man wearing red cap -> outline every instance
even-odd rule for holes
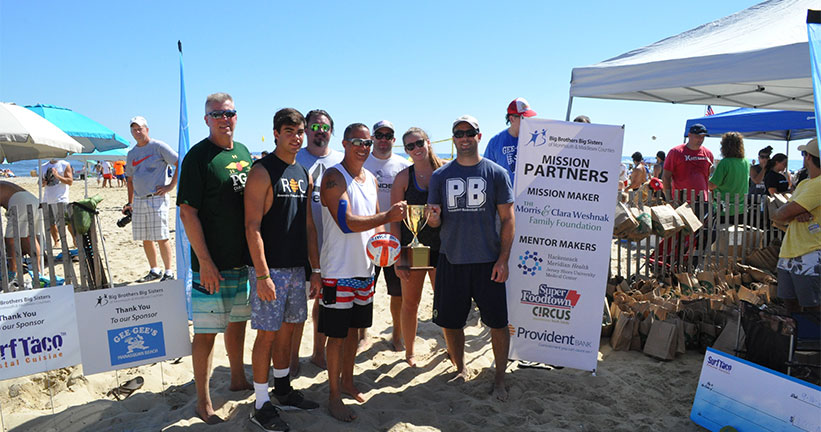
[[[496,135],[490,140],[485,150],[484,157],[497,163],[508,171],[512,184],[514,179],[517,154],[517,147],[521,117],[532,117],[538,114],[531,109],[528,102],[523,98],[516,98],[509,104],[505,118],[509,127]]]

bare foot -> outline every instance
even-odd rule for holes
[[[470,373],[469,369],[466,368],[462,370],[463,371],[457,373],[454,377],[447,381],[449,383],[468,382],[470,379]]]
[[[347,395],[353,398],[358,402],[363,403],[365,402],[364,395],[352,384],[347,385],[342,383],[341,387],[342,393]]]
[[[244,382],[237,383],[233,383],[229,386],[229,390],[233,392],[249,390],[254,390],[254,388],[252,384],[246,379],[244,379]]]
[[[503,384],[499,385],[494,384],[490,393],[493,396],[498,400],[503,402],[507,401],[509,395],[507,390]]]
[[[313,355],[310,360],[311,362],[312,363],[318,367],[323,370],[327,369],[327,365],[326,360],[324,355],[320,356]]]
[[[330,401],[328,407],[331,415],[338,420],[345,422],[350,422],[357,418],[356,414],[349,408],[345,406],[341,399],[335,399]]]
[[[357,354],[367,350],[372,346],[372,342],[370,338],[371,337],[366,336],[366,337],[360,340],[358,346],[357,350]]]
[[[417,365],[416,366],[415,356],[413,355],[406,355],[406,361],[410,367],[416,367]]]
[[[296,378],[299,374],[301,366],[298,360],[296,363],[292,363],[290,366],[290,377],[292,378]]]
[[[392,343],[394,351],[399,352],[403,351],[405,350],[405,346],[403,341],[400,336],[400,338],[395,338],[394,336]]]
[[[224,422],[224,420],[218,416],[210,405],[205,407],[197,407],[196,410],[197,416],[204,422],[209,425],[212,425]]]

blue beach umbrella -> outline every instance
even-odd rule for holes
[[[128,147],[129,143],[126,139],[116,134],[109,128],[83,115],[66,108],[52,105],[37,104],[25,107],[51,122],[82,145],[84,154],[96,151],[103,151]]]

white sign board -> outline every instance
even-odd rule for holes
[[[14,378],[75,365],[81,363],[80,346],[74,304],[73,286],[66,285],[39,289],[34,289],[0,294],[0,380]]]
[[[83,370],[86,375],[161,361],[166,359],[186,356],[191,354],[185,302],[185,293],[180,280],[163,282],[90,291],[76,293],[76,303],[82,350]]]
[[[708,347],[705,357],[690,417],[695,423],[712,431],[718,431],[728,425],[740,432],[765,431],[798,431],[821,432],[821,387],[811,384],[721,352]]]
[[[509,319],[513,329],[510,358],[541,362],[587,370],[596,370],[617,191],[624,128],[615,126],[523,118],[520,127],[514,189],[515,233],[509,264],[510,274],[507,284]]]

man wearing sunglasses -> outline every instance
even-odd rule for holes
[[[363,166],[376,177],[378,188],[378,199],[380,208],[385,209],[390,208],[391,202],[391,189],[397,174],[404,169],[411,165],[410,161],[393,153],[392,149],[395,142],[395,129],[392,123],[386,119],[376,123],[373,127],[373,133],[374,142],[371,153]],[[392,343],[395,351],[402,351],[404,347],[402,335],[400,318],[402,302],[401,289],[401,281],[396,275],[393,266],[383,268],[377,266],[375,274],[375,283],[377,283],[380,273],[384,273],[387,291],[391,298],[390,309],[393,324]],[[360,335],[360,351],[367,349],[368,345],[366,330],[363,329]]]
[[[345,154],[329,147],[330,138],[334,131],[334,121],[327,111],[320,109],[315,109],[308,112],[305,117],[306,123],[306,145],[297,153],[296,161],[307,169],[314,186],[311,198],[312,215],[317,232],[319,246],[321,250],[323,234],[322,217],[319,187],[323,173],[329,168],[341,162]],[[319,306],[318,299],[315,299],[312,310],[312,316],[314,336],[311,362],[323,369],[326,368],[325,348],[326,342],[325,336],[317,330]],[[304,322],[295,324],[291,354],[290,372],[292,376],[296,376],[300,368],[298,355],[304,328]],[[311,269],[307,268],[306,273]]]
[[[131,133],[137,143],[127,154],[125,170],[127,177],[128,203],[122,208],[122,214],[132,214],[132,232],[134,241],[142,241],[145,254],[150,266],[149,273],[136,282],[150,282],[158,279],[165,280],[174,279],[171,260],[171,245],[169,238],[167,193],[175,189],[177,181],[177,169],[169,182],[166,170],[171,166],[177,167],[178,155],[167,143],[150,138],[146,119],[141,116],[136,116],[131,119],[130,125]],[[158,266],[155,245],[156,241],[165,269],[164,274]]]
[[[216,333],[223,333],[231,372],[230,391],[241,391],[254,389],[244,373],[243,352],[246,322],[250,316],[248,274],[246,263],[247,245],[244,226],[243,193],[251,162],[251,155],[245,146],[232,138],[237,121],[237,114],[231,96],[225,93],[214,93],[206,99],[205,121],[210,130],[209,137],[192,146],[182,162],[177,201],[181,218],[192,249],[192,301],[194,332],[192,347],[192,360],[198,401],[196,411],[200,418],[208,424],[215,424],[224,421],[214,412],[209,393],[209,381],[211,360]]]
[[[531,109],[527,101],[523,98],[515,98],[508,106],[505,118],[509,127],[496,135],[489,141],[484,153],[484,157],[493,161],[507,170],[510,177],[511,183],[513,183],[517,156],[518,140],[521,118],[535,116],[538,114]]]
[[[320,331],[327,337],[327,362],[329,381],[329,410],[333,417],[346,422],[353,421],[357,415],[341,401],[343,392],[360,402],[364,402],[364,398],[353,382],[353,372],[358,343],[359,329],[370,327],[373,319],[374,265],[367,255],[366,248],[368,239],[377,231],[385,231],[384,226],[389,223],[402,221],[407,203],[399,201],[386,211],[380,211],[375,177],[363,167],[373,144],[368,127],[360,123],[353,123],[346,128],[343,138],[345,156],[342,162],[328,169],[322,178],[321,191],[323,230],[323,241],[320,255],[322,282],[319,322]]]
[[[441,226],[441,243],[435,283],[433,321],[443,328],[450,358],[457,369],[455,380],[469,381],[471,375],[464,362],[465,335],[464,328],[473,300],[479,308],[482,322],[490,328],[492,348],[495,360],[495,376],[492,393],[498,400],[507,400],[508,394],[505,385],[505,370],[507,365],[509,340],[505,282],[508,276],[508,261],[514,236],[513,194],[510,179],[504,168],[477,153],[481,136],[477,119],[466,114],[453,123],[453,139],[457,152],[457,158],[434,172],[430,180],[428,200],[428,224],[433,228]],[[497,214],[501,223],[499,232],[495,229]]]

